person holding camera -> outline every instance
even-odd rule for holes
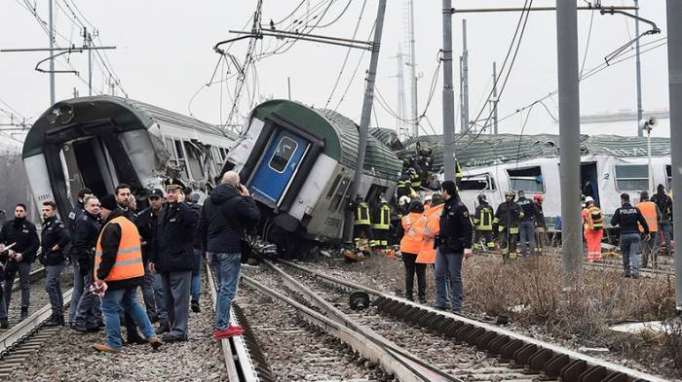
[[[0,233],[0,252],[6,260],[6,264],[4,270],[5,281],[4,286],[4,300],[6,312],[9,310],[12,288],[18,271],[19,275],[21,292],[21,320],[27,318],[30,301],[30,277],[31,267],[40,244],[39,239],[35,225],[27,219],[27,210],[26,205],[20,203],[15,206],[15,219],[9,221],[4,224]],[[14,245],[11,249],[5,251],[5,246]],[[2,322],[2,318],[0,315],[0,327],[5,326]]]
[[[216,340],[243,334],[243,329],[239,326],[229,325],[230,315],[230,305],[235,295],[240,272],[241,258],[241,243],[243,232],[251,228],[257,224],[260,218],[260,213],[254,200],[244,185],[240,184],[239,174],[233,171],[228,171],[223,176],[221,184],[214,189],[203,205],[198,231],[207,255],[207,260],[216,274],[218,286],[218,292],[214,332],[212,337]]]

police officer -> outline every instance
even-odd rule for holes
[[[76,223],[79,217],[85,212],[84,203],[86,198],[93,195],[92,191],[88,188],[83,188],[78,192],[76,204],[72,210],[67,216],[67,222],[69,231],[72,235],[75,231]]]
[[[519,231],[519,224],[524,214],[522,209],[514,202],[515,196],[514,192],[509,191],[505,193],[505,201],[498,206],[493,223],[493,231],[501,233],[503,259],[506,263],[509,259],[511,254],[515,255],[517,239]]]
[[[474,248],[493,250],[495,247],[493,230],[494,210],[488,203],[484,194],[480,194],[478,197],[479,204],[476,209],[473,217],[473,221],[475,228]]]
[[[468,210],[459,198],[454,181],[445,181],[442,185],[442,194],[445,202],[440,220],[440,227],[439,236],[437,241],[438,249],[436,257],[436,274],[437,298],[436,304],[440,309],[445,308],[447,301],[446,291],[442,290],[446,276],[449,272],[452,310],[455,314],[461,312],[463,296],[463,290],[461,270],[463,258],[471,254],[472,236],[472,226]]]
[[[158,334],[167,332],[162,338],[164,342],[173,342],[186,341],[188,337],[188,324],[191,276],[194,265],[193,241],[198,221],[198,216],[187,204],[182,202],[184,185],[180,180],[172,179],[167,183],[166,204],[159,215],[156,242],[157,250],[150,265],[150,269],[161,274],[165,304],[168,315],[168,322],[162,323],[157,331]]]
[[[78,300],[73,300],[69,314],[70,325],[72,329],[80,332],[97,331],[103,325],[101,315],[99,298],[88,290],[88,286],[92,283],[95,251],[95,247],[101,226],[100,219],[100,200],[94,196],[89,196],[84,199],[85,212],[79,216],[72,238],[72,249],[73,257],[78,265],[77,270],[77,276],[81,278],[81,282],[84,287],[83,291]]]
[[[65,326],[63,314],[63,299],[60,284],[60,278],[63,271],[66,258],[65,257],[64,250],[71,241],[66,228],[57,217],[56,204],[52,201],[44,201],[41,208],[43,223],[41,234],[42,251],[39,257],[40,262],[45,266],[46,272],[46,283],[45,288],[50,300],[52,311],[52,315],[46,326]]]
[[[534,222],[536,214],[535,207],[535,203],[529,199],[526,198],[524,191],[520,190],[517,192],[518,198],[516,204],[522,209],[523,213],[519,227],[519,231],[521,250],[524,256],[527,256],[535,252],[535,222]]]
[[[620,244],[623,257],[624,277],[629,278],[629,277],[638,278],[640,265],[640,247],[641,241],[639,224],[642,228],[645,239],[649,239],[649,227],[645,218],[637,207],[633,207],[630,203],[630,197],[627,193],[621,194],[621,207],[616,210],[610,223],[614,226],[619,226],[620,230]]]
[[[158,223],[158,217],[164,202],[164,192],[160,189],[154,189],[148,196],[148,207],[137,214],[135,222],[142,239],[142,253],[145,270],[144,282],[142,288],[143,298],[148,316],[152,322],[156,322],[160,320],[167,321],[167,315],[163,305],[163,296],[160,275],[154,274],[148,270],[148,265],[151,260],[156,249],[154,245]]]
[[[200,305],[201,285],[201,273],[202,261],[204,257],[203,243],[199,234],[195,234],[193,243],[194,265],[192,272],[191,287],[191,310],[195,313],[201,313]],[[200,194],[193,192],[187,198],[187,204],[190,208],[190,209],[196,213],[199,218],[202,206],[203,205],[199,204],[200,198]]]
[[[7,263],[5,269],[5,273],[4,296],[6,309],[9,310],[12,287],[18,271],[19,273],[21,292],[21,320],[27,318],[30,301],[30,277],[31,265],[33,261],[40,244],[37,232],[35,225],[26,219],[27,209],[24,204],[20,203],[15,206],[15,219],[5,223],[0,234],[0,244],[8,245],[15,244],[7,253]]]
[[[75,250],[72,241],[64,251],[71,259],[71,263],[73,267],[73,284],[72,301],[77,302],[70,304],[69,311],[69,323],[72,324],[76,313],[77,304],[83,292],[84,287],[78,260],[78,254]],[[92,191],[88,188],[83,188],[78,193],[75,207],[70,211],[65,221],[71,237],[73,240],[76,230],[76,226],[79,219],[85,212],[84,202],[89,197],[93,196]],[[87,269],[83,271],[87,273]]]

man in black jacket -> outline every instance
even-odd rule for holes
[[[45,326],[64,326],[63,307],[64,304],[60,284],[60,278],[63,271],[66,258],[65,257],[64,250],[71,241],[66,228],[57,217],[56,203],[52,201],[44,201],[42,207],[42,215],[44,220],[41,233],[42,250],[40,256],[40,262],[45,266],[46,272],[46,283],[45,288],[49,297],[52,310],[52,316]]]
[[[441,290],[447,274],[449,273],[452,308],[453,313],[461,312],[463,296],[463,290],[461,270],[463,258],[470,256],[472,243],[472,226],[468,210],[459,198],[455,183],[451,181],[444,181],[442,185],[443,197],[446,201],[440,219],[440,229],[435,267],[437,291],[436,308],[445,309],[447,302],[446,291]]]
[[[77,271],[84,289],[78,300],[73,300],[69,314],[70,325],[72,329],[80,332],[97,331],[102,321],[101,317],[100,300],[98,296],[89,291],[89,287],[92,283],[95,251],[96,242],[101,228],[100,217],[100,200],[96,197],[90,196],[85,198],[84,203],[85,212],[80,215],[76,223],[75,231],[72,236],[72,249],[73,257],[78,266],[73,268],[75,273]]]
[[[240,184],[239,174],[233,171],[228,171],[223,176],[221,184],[216,187],[205,202],[201,212],[199,231],[207,253],[207,258],[215,272],[219,284],[217,301],[215,325],[213,336],[216,340],[242,334],[243,328],[229,324],[230,306],[236,292],[241,262],[241,241],[243,232],[255,226],[260,218],[260,213],[256,204],[246,188]]]
[[[161,283],[162,284],[160,275],[150,272],[148,266],[156,250],[155,245],[155,240],[158,224],[158,217],[164,202],[164,195],[162,189],[154,189],[148,197],[149,206],[137,214],[135,223],[137,226],[142,239],[142,247],[143,259],[145,267],[145,278],[142,290],[143,298],[148,316],[152,322],[160,321],[167,322],[167,313],[164,307],[164,300]]]
[[[160,323],[158,333],[168,332],[161,338],[166,342],[187,341],[191,276],[194,264],[193,242],[198,216],[187,204],[181,201],[184,185],[178,180],[171,180],[167,185],[166,205],[162,209],[158,218],[158,229],[154,244],[158,247],[150,266],[150,270],[161,274],[165,304],[169,321]]]
[[[194,266],[192,271],[191,288],[190,295],[191,293],[191,310],[196,313],[201,313],[200,305],[201,285],[201,272],[202,262],[204,255],[203,243],[199,234],[195,232],[193,244],[194,260]],[[187,205],[196,213],[198,218],[200,216],[201,206],[199,203],[200,199],[200,195],[197,193],[191,193],[187,198]],[[198,230],[198,223],[197,225],[197,232]]]
[[[64,253],[70,257],[73,268],[73,284],[72,301],[77,302],[70,304],[68,319],[70,325],[72,325],[76,314],[77,303],[80,299],[84,289],[83,280],[79,266],[78,259],[78,252],[74,250],[73,240],[65,250],[64,248]],[[84,188],[79,191],[76,205],[69,213],[64,223],[66,223],[71,239],[75,238],[76,227],[78,220],[85,212],[85,200],[90,197],[94,196],[89,188]]]
[[[34,260],[35,256],[40,244],[36,228],[34,224],[27,220],[26,216],[27,212],[26,205],[19,203],[15,208],[15,219],[5,223],[0,234],[0,244],[9,245],[16,243],[8,252],[8,258],[5,270],[4,296],[6,309],[9,310],[10,305],[12,288],[17,272],[19,273],[21,292],[21,319],[28,317],[28,312],[30,301],[30,277],[31,265]]]
[[[519,241],[522,253],[524,257],[528,256],[535,253],[535,215],[536,217],[535,203],[525,197],[525,193],[522,189],[517,192],[518,197],[517,204],[523,211],[523,216],[519,225]]]
[[[645,239],[649,240],[649,228],[645,218],[637,207],[633,207],[630,203],[630,197],[627,193],[621,194],[621,207],[616,210],[610,223],[614,226],[619,226],[620,230],[620,245],[623,255],[624,277],[638,278],[639,274],[641,251],[641,239],[639,227],[641,225]]]

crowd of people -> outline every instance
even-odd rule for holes
[[[164,191],[160,189],[146,190],[146,200],[136,199],[129,185],[119,184],[112,195],[95,196],[88,188],[79,192],[74,210],[64,214],[65,222],[60,221],[57,206],[54,201],[43,201],[41,208],[43,222],[39,235],[35,225],[26,219],[27,207],[19,203],[15,209],[14,219],[6,222],[0,231],[0,284],[0,328],[9,328],[7,312],[10,305],[12,286],[18,272],[21,288],[21,319],[28,317],[30,302],[30,271],[36,258],[45,266],[47,291],[52,309],[49,326],[68,326],[76,332],[96,332],[104,328],[106,341],[93,346],[100,352],[117,352],[126,344],[148,344],[155,349],[165,342],[188,341],[190,311],[201,312],[201,265],[204,260],[209,262],[217,279],[218,298],[213,335],[216,340],[243,334],[243,327],[230,324],[230,305],[235,295],[240,270],[243,233],[258,223],[260,215],[258,208],[236,172],[227,171],[221,181],[200,206],[200,194],[191,192],[180,180],[172,179],[166,182]],[[74,287],[70,308],[65,317],[60,282],[62,272],[69,265],[73,267]],[[122,321],[126,329],[125,342],[121,332]],[[143,306],[138,301],[139,289],[142,293]],[[138,210],[138,203],[147,207]]]

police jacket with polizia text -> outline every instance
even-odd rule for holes
[[[156,248],[152,262],[154,263],[157,271],[162,273],[175,272],[192,271],[194,263],[193,243],[198,217],[196,213],[185,203],[167,203],[161,210],[158,218],[157,229],[157,234],[154,239]]]
[[[440,219],[440,228],[438,244],[441,252],[446,253],[461,253],[465,249],[471,248],[472,240],[472,226],[467,208],[458,198],[452,197],[445,202]]]
[[[2,230],[0,232],[0,242],[6,246],[16,243],[11,249],[16,252],[22,254],[22,263],[32,263],[34,259],[40,244],[37,232],[35,225],[26,219],[16,219],[8,221],[2,226]]]
[[[62,222],[54,216],[45,220],[41,232],[41,240],[42,246],[41,261],[44,265],[49,266],[62,264],[65,260],[65,253],[64,251],[70,241],[70,237],[66,228]],[[53,249],[56,245],[57,249]]]
[[[619,226],[621,234],[640,234],[638,223],[642,226],[645,234],[649,234],[649,228],[646,220],[638,208],[634,207],[629,203],[625,203],[619,208],[615,212],[611,220],[611,224],[614,226]]]

